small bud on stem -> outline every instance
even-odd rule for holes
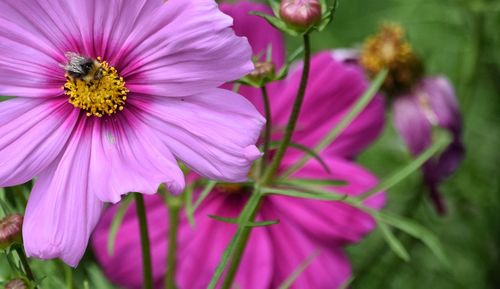
[[[282,0],[280,7],[280,16],[286,23],[295,28],[305,31],[310,27],[320,22],[322,15],[322,11],[320,3],[316,0]]]
[[[22,229],[23,217],[18,214],[13,214],[6,217],[0,221],[0,249],[4,249],[16,242],[21,242],[22,238]]]
[[[275,76],[275,66],[273,63],[269,62],[259,62],[255,63],[255,69],[247,76],[254,81],[259,81],[272,80]]]
[[[20,279],[15,279],[10,281],[5,285],[5,289],[28,289],[28,285],[27,284],[24,280]]]

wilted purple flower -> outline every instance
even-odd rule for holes
[[[279,224],[268,227],[254,228],[235,281],[235,287],[245,289],[276,289],[302,263],[309,257],[317,255],[291,288],[298,289],[336,289],[351,276],[351,266],[343,249],[344,245],[358,242],[365,235],[374,229],[376,223],[370,216],[357,209],[343,203],[300,199],[278,196],[267,196],[257,216],[257,220],[280,220]],[[197,289],[206,288],[223,252],[235,231],[235,225],[224,223],[211,219],[208,215],[237,217],[249,196],[244,186],[217,186],[196,213],[196,228],[192,229],[182,212],[181,216],[178,247],[177,278],[179,289]],[[360,67],[337,62],[329,52],[317,54],[312,61],[310,82],[293,141],[310,147],[318,143],[327,132],[338,123],[367,88],[368,84]],[[330,179],[344,180],[347,184],[330,189],[353,196],[359,195],[376,185],[377,179],[370,173],[350,160],[379,136],[384,124],[384,110],[382,98],[378,95],[333,144],[323,151],[321,156],[332,171],[328,173],[317,161],[311,160],[295,174],[295,178]],[[110,279],[128,288],[141,288],[140,245],[137,219],[133,207],[128,211],[117,235],[114,255],[107,254],[107,245],[109,229],[117,207],[108,210],[93,237],[93,246],[97,257]],[[238,27],[253,27],[262,20],[256,16],[248,16],[247,11],[258,10],[271,13],[267,7],[258,3],[242,2],[235,5],[222,5],[222,10],[235,17],[236,32],[256,41],[251,43],[255,53],[265,50],[269,43],[273,43],[273,59],[283,59],[284,51],[275,47],[283,47],[280,34],[269,25],[259,26],[258,30],[247,30],[243,33]],[[162,199],[155,196],[146,198],[150,224],[154,267],[155,288],[162,288],[165,272],[168,224],[166,208]],[[291,109],[290,102],[294,99],[301,76],[301,69],[297,69],[287,80],[269,86],[274,126],[278,128],[285,126]],[[258,107],[262,110],[262,98],[259,90],[245,87],[240,91]],[[303,153],[290,148],[285,156],[281,170],[289,169]],[[385,194],[377,194],[366,201],[366,205],[378,209],[385,203]],[[272,136],[279,140],[279,131]],[[266,37],[266,43],[259,37]]]
[[[430,191],[438,212],[445,213],[445,207],[438,191],[438,184],[455,171],[458,167],[464,155],[464,148],[461,141],[461,134],[462,130],[461,117],[455,93],[449,81],[444,77],[426,77],[409,92],[397,97],[394,102],[394,116],[395,126],[414,156],[421,153],[431,145],[432,139],[432,128],[436,126],[447,129],[453,135],[453,141],[447,149],[439,156],[429,161],[424,165],[423,169],[425,181],[429,187]]]
[[[230,181],[245,181],[250,164],[261,155],[255,145],[264,120],[251,103],[239,95],[218,88],[221,84],[239,78],[252,70],[251,51],[246,39],[234,36],[231,18],[221,13],[213,0],[169,0],[165,5],[163,0],[72,1],[60,0],[6,0],[0,2],[0,94],[17,97],[0,103],[0,186],[13,186],[38,177],[27,206],[23,231],[27,255],[43,258],[59,257],[72,266],[77,265],[85,250],[90,235],[100,216],[103,202],[116,202],[127,192],[155,193],[160,183],[166,183],[173,193],[183,191],[184,177],[176,160],[182,161],[203,176]]]
[[[432,198],[439,213],[445,213],[445,207],[438,191],[438,184],[456,170],[464,156],[464,150],[461,140],[461,118],[455,93],[449,81],[444,77],[433,77],[423,76],[423,66],[410,44],[405,38],[404,28],[395,24],[385,24],[380,32],[367,40],[360,54],[360,63],[370,75],[375,75],[385,68],[389,70],[388,77],[384,83],[383,90],[394,104],[394,119],[395,125],[413,155],[418,155],[428,148],[432,142],[432,127],[437,126],[449,130],[453,136],[453,141],[443,154],[428,161],[423,167],[424,179],[429,188]]]

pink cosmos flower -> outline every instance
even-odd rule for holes
[[[0,186],[18,185],[36,177],[36,182],[27,207],[23,232],[26,251],[31,256],[46,258],[59,257],[72,266],[76,266],[84,253],[89,237],[101,214],[103,202],[117,202],[123,194],[134,191],[153,195],[160,183],[166,183],[173,193],[183,191],[184,178],[176,160],[181,161],[203,176],[230,181],[246,180],[249,165],[261,155],[255,145],[264,120],[252,104],[238,94],[217,88],[224,83],[241,77],[253,69],[250,47],[246,39],[235,36],[231,27],[232,19],[219,11],[214,0],[170,0],[165,4],[160,0],[71,1],[59,0],[6,0],[0,2],[0,95],[16,96],[0,104]]]
[[[279,196],[269,196],[264,199],[257,220],[280,220],[279,224],[268,227],[254,229],[235,281],[235,288],[252,289],[267,289],[276,288],[306,259],[317,254],[312,263],[298,279],[292,288],[310,289],[337,288],[348,279],[351,273],[350,264],[343,250],[344,245],[357,242],[376,225],[371,217],[343,203],[298,199]],[[195,213],[196,227],[192,228],[186,219],[185,214],[181,213],[178,245],[177,280],[179,289],[191,289],[206,288],[224,250],[235,231],[235,226],[210,219],[209,215],[237,217],[249,195],[244,188],[230,190],[222,185],[214,190]],[[368,85],[361,70],[355,66],[336,61],[330,53],[320,53],[313,58],[310,83],[296,133],[293,138],[294,142],[309,146],[316,144],[342,117],[365,90]],[[378,182],[369,172],[349,160],[375,139],[381,131],[384,121],[384,110],[381,98],[377,97],[359,117],[349,126],[337,141],[323,152],[322,156],[332,172],[327,172],[313,159],[293,177],[344,180],[348,184],[334,189],[355,196],[373,187]],[[140,244],[136,214],[133,206],[128,210],[117,235],[114,254],[110,255],[107,251],[109,229],[117,208],[113,207],[106,212],[93,237],[92,243],[97,258],[111,280],[127,288],[141,288],[142,280],[140,258]],[[284,52],[281,35],[258,17],[246,14],[251,10],[270,11],[267,7],[261,4],[246,2],[235,4],[222,4],[222,10],[235,17],[235,29],[238,34],[247,36],[250,40],[255,54],[266,51],[270,42],[273,46],[273,58],[278,65],[282,64]],[[156,287],[161,289],[165,272],[168,225],[167,212],[163,200],[157,196],[146,198],[150,225],[153,256],[153,271]],[[300,68],[285,81],[268,87],[272,103],[273,123],[278,129],[286,124],[301,73]],[[257,90],[243,87],[244,95],[262,110],[261,96]],[[280,169],[285,169],[294,163],[301,153],[290,148]],[[368,206],[379,208],[385,203],[384,194],[377,194],[365,202]]]

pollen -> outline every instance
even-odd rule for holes
[[[410,44],[405,38],[405,31],[401,26],[394,24],[385,24],[377,34],[367,39],[363,48],[360,59],[360,63],[371,76],[378,74],[382,69],[389,69],[389,75],[384,84],[384,88],[392,92],[410,89],[421,76],[423,72],[422,65],[420,61],[414,52]]]
[[[74,106],[81,109],[86,112],[87,117],[93,116],[98,117],[109,116],[123,110],[127,99],[127,95],[129,91],[126,87],[124,79],[119,75],[117,70],[107,62],[98,57],[95,63],[95,68],[87,75],[80,77],[73,77],[67,74],[65,76],[67,80],[63,88],[66,94],[69,98],[69,102]]]

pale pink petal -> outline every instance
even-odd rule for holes
[[[0,1],[0,95],[31,97],[53,97],[63,94],[61,87],[64,82],[64,70],[58,66],[58,56],[60,52],[52,40],[54,40],[53,34],[57,34],[57,30],[52,29],[51,34],[47,35],[43,30],[48,26],[44,22],[48,18],[41,16],[46,12],[37,8],[37,1],[7,1]]]
[[[428,77],[424,79],[421,84],[421,88],[423,92],[428,94],[428,101],[437,117],[440,126],[448,129],[455,134],[460,134],[462,127],[462,123],[461,116],[458,104],[458,100],[453,87],[449,80],[442,76],[440,77]]]
[[[144,121],[157,131],[163,142],[168,146],[175,156],[201,175],[215,179],[238,182],[246,180],[249,168],[253,161],[260,157],[260,153],[254,145],[264,124],[264,120],[251,103],[240,96],[229,91],[221,89],[213,89],[201,94],[183,98],[143,97],[144,102],[140,102],[140,98],[134,98],[133,105],[144,111]]]
[[[394,123],[396,128],[409,148],[413,155],[417,155],[424,151],[431,143],[431,134],[432,126],[429,120],[421,106],[419,99],[411,93],[406,95],[400,96],[394,101]]]
[[[305,235],[313,237],[321,242],[341,244],[359,242],[364,236],[375,228],[375,222],[371,216],[353,207],[342,202],[309,200],[278,196],[273,196],[268,198],[273,207],[277,218],[288,221]],[[346,194],[350,196],[356,196],[373,188],[378,182],[374,176],[363,168],[349,161],[330,157],[323,157],[332,173],[328,173],[317,161],[312,160],[292,177],[325,180],[335,180],[346,181],[345,185],[323,189],[330,189],[341,194]],[[367,200],[364,204],[379,210],[385,203],[385,194],[379,193]],[[286,159],[283,167],[293,164],[292,160]]]
[[[331,244],[325,243],[324,240],[312,238],[301,231],[292,219],[281,218],[281,223],[268,228],[273,247],[274,259],[274,265],[273,282],[269,288],[278,288],[288,278],[302,265],[309,259],[313,258],[310,264],[299,276],[290,288],[293,289],[336,289],[346,282],[351,275],[350,263],[341,247]],[[273,206],[264,205],[262,215],[271,218],[275,215]],[[254,270],[251,266],[241,270]]]
[[[69,265],[77,266],[86,249],[89,238],[101,214],[102,204],[94,194],[88,193],[89,183],[88,175],[90,160],[91,145],[89,136],[90,132],[85,129],[85,121],[81,120],[74,132],[65,150],[58,159],[51,164],[45,171],[41,173],[30,196],[24,220],[23,231],[24,246],[29,256],[45,259],[60,258]]]
[[[247,40],[236,36],[231,28],[232,19],[218,10],[217,2],[210,0],[197,0],[193,1],[177,0],[168,0],[157,13],[151,15],[150,22],[134,30],[125,45],[134,48],[122,58],[122,63],[125,67],[122,72],[127,81],[129,89],[134,92],[172,97],[193,95],[208,89],[220,86],[226,82],[238,79],[252,70],[251,50]]]
[[[148,127],[143,118],[133,107],[127,107],[118,117],[106,120],[98,119],[93,119],[92,146],[91,164],[89,176],[91,180],[91,191],[103,201],[116,203],[120,200],[122,195],[132,192],[139,192],[145,194],[155,194],[160,184],[164,182],[172,193],[180,193],[184,188],[184,176],[170,150],[158,138],[152,130]]]
[[[369,84],[362,71],[358,66],[335,61],[330,52],[324,52],[314,56],[312,60],[310,78],[304,102],[301,111],[293,141],[310,147],[319,143],[342,119],[352,108],[355,103],[367,89]],[[382,131],[384,124],[384,110],[383,99],[377,95],[368,106],[343,132],[332,145],[325,150],[329,155],[340,157],[353,157],[376,139]],[[270,91],[273,115],[273,126],[280,128],[285,128],[300,81],[302,69],[297,69],[281,87]],[[301,155],[301,152],[290,150],[289,157]],[[276,138],[282,137],[276,134]]]
[[[123,0],[119,0],[101,1],[97,0],[77,1],[71,1],[57,0],[64,6],[64,10],[60,12],[71,17],[66,21],[76,23],[76,34],[78,37],[77,51],[91,57],[101,57],[121,69],[121,57],[134,48],[125,44],[128,40],[133,30],[138,28],[143,29],[155,14],[159,12],[164,2],[163,0],[137,0],[133,1]]]
[[[0,186],[11,186],[25,183],[40,173],[56,159],[66,144],[80,113],[64,100],[43,101],[36,99],[11,99],[0,103],[0,130],[2,134],[0,138]]]

